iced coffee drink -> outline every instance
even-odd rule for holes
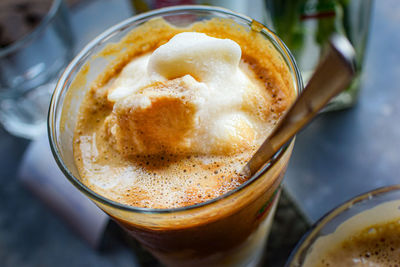
[[[216,9],[204,19],[209,8],[184,8],[156,12],[131,29],[118,41],[107,44],[93,56],[93,61],[81,66],[63,100],[60,132],[66,132],[73,148],[69,153],[76,182],[96,203],[164,264],[171,266],[245,266],[257,263],[262,253],[279,193],[280,186],[293,144],[281,150],[258,177],[245,177],[241,170],[295,98],[300,84],[293,63],[277,38],[271,42],[271,33],[255,22],[238,22],[238,18],[214,13],[228,11]],[[94,67],[105,59],[109,59],[100,71]],[[176,14],[168,15],[173,10]]]

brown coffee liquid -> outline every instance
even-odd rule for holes
[[[314,266],[322,266],[326,267],[339,266],[391,266],[393,267],[400,266],[400,221],[396,220],[388,223],[370,226],[357,233],[350,236],[341,243],[334,247],[330,248],[326,254],[320,256],[318,261]]]
[[[271,45],[265,45],[266,41],[258,35],[236,26],[229,20],[212,20],[193,24],[187,28],[176,28],[162,20],[155,20],[145,24],[130,33],[120,43],[109,45],[99,56],[115,55],[116,59],[109,67],[92,85],[81,107],[74,137],[74,156],[82,181],[94,191],[117,202],[138,207],[155,208],[176,208],[203,202],[220,196],[236,188],[249,179],[238,174],[241,169],[273,126],[295,97],[294,85],[286,65]],[[159,46],[165,43],[176,34],[184,31],[195,31],[205,33],[210,36],[221,38],[228,38],[237,42],[242,47],[242,57],[241,68],[261,89],[255,94],[248,94],[241,110],[259,118],[257,144],[246,150],[232,155],[198,155],[194,154],[182,155],[167,154],[124,156],[115,149],[115,142],[104,122],[111,113],[114,104],[107,100],[107,90],[124,66],[136,57],[153,51]]]

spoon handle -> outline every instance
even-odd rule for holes
[[[317,67],[313,75],[304,89],[296,100],[278,123],[270,135],[264,142],[246,165],[242,172],[247,175],[254,175],[264,165],[269,162],[273,155],[298,132],[317,115],[318,112],[335,96],[347,88],[354,76],[354,51],[350,43],[345,37],[338,35],[332,35],[330,42],[324,58]]]

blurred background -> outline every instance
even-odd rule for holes
[[[272,266],[282,266],[296,243],[312,224],[327,212],[351,197],[379,187],[399,183],[400,164],[400,87],[400,34],[397,28],[400,22],[400,2],[396,0],[377,1],[361,0],[259,0],[252,1],[194,0],[179,1],[135,0],[9,0],[1,0],[0,5],[0,235],[0,266],[158,266],[157,262],[134,241],[125,238],[117,227],[88,202],[73,188],[58,169],[49,150],[46,132],[46,118],[49,100],[57,78],[68,63],[88,42],[109,27],[135,14],[161,7],[179,4],[201,4],[221,6],[249,16],[267,25],[281,37],[294,55],[306,82],[321,55],[328,36],[333,32],[343,34],[351,41],[357,52],[357,78],[346,92],[338,98],[303,131],[297,137],[294,152],[284,181],[284,193],[279,205],[266,253],[266,263]]]

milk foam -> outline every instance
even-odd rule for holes
[[[245,178],[238,175],[249,155],[236,155],[231,157],[219,156],[207,156],[183,157],[166,155],[162,156],[140,156],[128,161],[120,160],[116,166],[109,160],[110,165],[98,164],[101,162],[102,152],[96,152],[96,134],[92,136],[84,136],[80,138],[79,146],[82,153],[81,159],[87,168],[81,174],[87,178],[90,186],[93,190],[119,202],[135,206],[157,208],[175,208],[203,202],[217,197],[226,193],[242,184]]]
[[[336,266],[339,262],[341,266],[396,266],[400,264],[399,250],[400,238],[399,240],[400,220],[400,200],[389,201],[357,214],[340,224],[333,233],[319,237],[308,254],[302,266],[308,267],[325,266]],[[385,237],[389,231],[391,239]]]
[[[251,148],[257,145],[258,141],[256,122],[258,109],[244,109],[246,102],[250,102],[251,91],[258,90],[256,86],[239,67],[241,56],[241,47],[232,40],[214,38],[202,33],[190,32],[185,32],[176,35],[168,42],[158,48],[151,54],[146,54],[131,61],[121,72],[109,89],[108,100],[114,103],[114,110],[106,122],[116,143],[116,149],[125,155],[170,153],[179,154],[235,154]],[[145,124],[133,122],[138,116],[147,116]],[[178,121],[176,116],[182,114]]]

